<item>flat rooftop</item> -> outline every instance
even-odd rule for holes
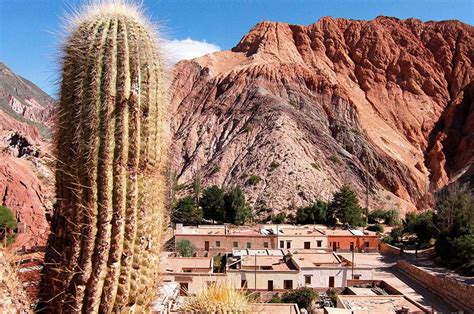
[[[234,249],[232,252],[233,256],[240,256],[255,255],[259,255],[263,256],[267,255],[272,256],[281,256],[281,258],[284,254],[281,249],[263,249],[259,250],[245,249]]]
[[[377,236],[377,233],[375,232],[363,230],[353,229],[341,230],[343,229],[326,229],[328,230],[323,230],[324,233],[329,236]]]
[[[251,255],[242,257],[241,262],[241,270],[255,270],[255,267],[257,267],[257,270],[282,271],[286,271],[295,270],[292,264],[283,262],[283,256],[249,256]]]
[[[307,254],[303,253],[299,253],[292,256],[293,261],[298,268],[309,268],[329,266],[337,266],[341,265],[341,260],[335,254],[331,253],[313,253]]]
[[[360,311],[362,310],[367,311],[370,313],[395,313],[395,311],[400,309],[404,307],[408,308],[409,312],[423,312],[424,309],[411,302],[404,296],[398,296],[390,295],[392,296],[378,295],[374,296],[354,295],[338,295],[338,307],[342,306],[342,308],[351,310],[356,311]]]
[[[299,314],[300,312],[298,307],[297,304],[293,303],[257,303],[253,305],[252,311],[255,313],[262,313],[283,314]]]
[[[207,257],[191,257],[187,258],[183,257],[166,257],[162,258],[160,267],[163,272],[183,272],[183,269],[187,270],[191,270],[193,272],[207,272],[212,270],[211,265],[211,258]]]

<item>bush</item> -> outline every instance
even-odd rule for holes
[[[0,206],[0,239],[4,240],[6,236],[6,240],[7,246],[15,241],[16,234],[14,232],[17,227],[17,221],[13,213],[8,207],[4,206]]]
[[[278,162],[274,161],[273,160],[269,167],[269,171],[273,171],[281,165]]]
[[[179,242],[178,240],[176,247],[178,252],[180,256],[185,257],[190,257],[194,256],[196,249],[195,247],[190,241],[186,240],[180,240]]]
[[[279,224],[283,223],[286,217],[285,213],[282,212],[272,217],[272,223]]]
[[[296,303],[300,309],[303,308],[307,309],[309,311],[311,307],[313,301],[317,299],[319,297],[318,293],[314,290],[310,288],[306,287],[303,287],[287,292],[283,295],[282,300],[285,303]]]
[[[373,225],[369,226],[368,225],[367,230],[379,233],[383,233],[384,231],[384,229],[382,225],[380,224],[377,224]]]
[[[378,223],[383,223],[389,225],[396,225],[400,224],[400,222],[399,215],[397,210],[389,210],[377,209],[369,213],[368,218],[368,222],[373,224]]]
[[[258,184],[261,180],[262,180],[260,176],[257,175],[253,175],[249,177],[246,182],[246,185],[250,185],[250,186]]]
[[[312,206],[302,207],[297,210],[296,217],[296,222],[300,224],[327,224],[327,219],[329,204],[321,200],[317,200]]]

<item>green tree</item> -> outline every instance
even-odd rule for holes
[[[300,224],[327,224],[327,219],[329,207],[329,204],[320,200],[318,200],[310,206],[302,207],[297,210],[296,217],[296,222]]]
[[[201,198],[199,203],[202,208],[203,212],[204,218],[219,222],[226,222],[226,213],[224,205],[224,190],[220,188],[216,185],[212,185],[214,186],[209,187],[204,190]]]
[[[359,204],[359,202],[355,193],[348,185],[343,185],[340,190],[334,193],[332,201],[329,208],[329,216],[334,219],[337,218],[341,220],[342,222],[347,223],[352,226],[361,226],[365,225],[364,210]]]
[[[196,171],[195,176],[193,180],[192,186],[195,198],[196,203],[199,203],[200,199],[201,189],[201,171],[199,165]]]
[[[279,224],[283,223],[286,217],[285,213],[281,212],[280,213],[272,217],[272,223]]]
[[[433,220],[438,232],[439,232],[435,246],[436,252],[442,262],[447,266],[451,268],[460,268],[465,274],[470,276],[474,275],[474,197],[472,193],[466,186],[452,185],[440,193],[436,197],[435,210]]]
[[[412,233],[416,235],[417,240],[416,249],[416,256],[418,250],[423,244],[427,244],[432,239],[435,234],[435,230],[432,219],[433,219],[431,212],[426,211],[426,212],[419,213],[411,212],[406,215],[404,222],[404,232]]]
[[[196,249],[195,247],[190,241],[186,240],[181,240],[177,242],[176,247],[178,252],[180,256],[185,257],[190,257],[194,256]]]
[[[251,216],[251,210],[245,206],[245,196],[242,190],[238,187],[234,187],[225,193],[224,198],[224,206],[226,211],[226,215],[227,221],[236,224],[243,224],[247,218]]]
[[[0,206],[0,237],[4,242],[6,236],[6,240],[7,244],[9,244],[14,241],[14,231],[17,227],[17,221],[13,213],[8,207],[4,206]]]
[[[196,203],[193,197],[188,196],[178,200],[174,205],[172,211],[172,218],[173,222],[177,223],[181,223],[191,225],[195,225],[201,223],[203,215],[202,210]]]
[[[315,300],[319,297],[318,293],[314,290],[310,288],[306,287],[301,287],[288,292],[283,295],[282,300],[285,303],[296,303],[300,309],[303,308],[307,309],[309,311],[314,300]]]

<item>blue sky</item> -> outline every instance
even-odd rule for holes
[[[228,49],[234,46],[247,31],[259,21],[268,20],[300,24],[310,24],[325,16],[329,16],[356,19],[372,19],[379,15],[394,16],[400,18],[416,17],[424,21],[457,19],[474,26],[474,0],[348,0],[344,1],[332,0],[141,0],[152,20],[163,25],[166,38],[171,39],[170,46],[177,54],[177,58],[187,58],[218,49]],[[0,0],[0,61],[4,62],[14,71],[32,81],[51,95],[55,95],[57,87],[54,83],[58,77],[56,59],[59,41],[57,33],[61,28],[61,16],[70,10],[71,4],[81,4],[80,0]]]

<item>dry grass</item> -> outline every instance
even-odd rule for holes
[[[24,290],[21,282],[17,276],[16,268],[12,266],[13,257],[13,253],[5,249],[0,249],[0,313],[28,313],[32,312],[29,306],[30,302]]]
[[[238,290],[226,284],[221,284],[217,283],[205,288],[198,292],[196,296],[191,297],[183,310],[187,312],[202,313],[248,313],[252,312],[252,306],[248,295],[242,290]]]

